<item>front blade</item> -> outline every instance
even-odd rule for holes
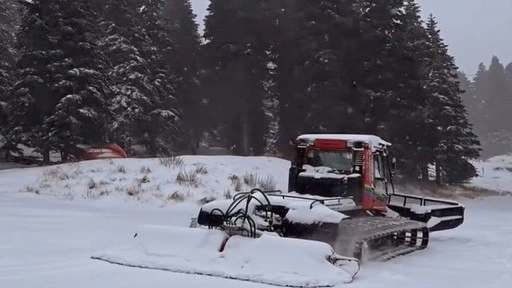
[[[95,254],[91,258],[114,264],[132,267],[190,274],[203,275],[288,287],[329,287],[351,282],[353,278],[343,270],[334,265],[327,260],[333,252],[331,247],[327,244],[315,241],[291,239],[268,235],[263,235],[257,239],[238,236],[233,236],[226,241],[227,237],[225,233],[218,230],[213,230],[157,226],[145,226],[137,232],[137,236],[124,246]]]

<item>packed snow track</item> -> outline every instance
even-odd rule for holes
[[[107,202],[94,202],[87,200],[66,201],[24,193],[0,193],[0,226],[3,232],[0,242],[0,287],[46,287],[50,288],[129,287],[203,287],[207,286],[226,287],[271,287],[267,285],[210,277],[124,267],[90,259],[90,255],[105,250],[133,236],[137,226],[145,224],[187,226],[190,220],[197,212],[197,206],[189,204],[176,205],[169,208],[144,208],[121,206]],[[397,258],[384,263],[364,264],[354,282],[339,286],[362,287],[413,287],[417,288],[444,287],[508,287],[512,278],[512,227],[507,220],[512,218],[512,198],[508,196],[467,201],[467,222],[454,231],[440,232],[432,236],[431,245],[425,250]]]

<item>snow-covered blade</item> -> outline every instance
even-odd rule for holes
[[[152,225],[141,227],[129,243],[92,255],[93,259],[130,267],[150,269],[181,273],[204,275],[288,287],[329,287],[351,282],[359,267],[356,263],[352,265],[343,262],[343,257],[337,262],[333,261],[337,256],[330,245],[315,241],[283,238],[265,234],[256,239],[239,236],[232,236],[225,242],[227,235],[218,230],[199,229]]]

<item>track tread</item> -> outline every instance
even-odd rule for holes
[[[371,255],[367,259],[371,261],[385,261],[420,250],[425,249],[428,244],[428,228],[425,223],[406,219],[399,219],[383,217],[357,217],[344,220],[340,223],[338,236],[344,244],[350,243],[351,247],[347,247],[345,251],[353,251],[354,257],[360,258],[362,253],[361,248],[366,241],[366,243],[391,237],[395,237],[403,233],[410,233],[409,237],[404,238],[403,240],[409,240],[397,246],[393,245],[371,250]],[[411,233],[413,231],[417,232]]]

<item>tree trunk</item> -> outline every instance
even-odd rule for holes
[[[422,179],[424,182],[428,182],[429,180],[429,176],[428,165],[422,165],[421,172]]]
[[[43,154],[43,163],[46,164],[50,164],[50,151],[49,149],[45,149],[42,154]]]
[[[441,169],[438,163],[436,162],[435,166],[436,182],[439,185],[441,185]]]

